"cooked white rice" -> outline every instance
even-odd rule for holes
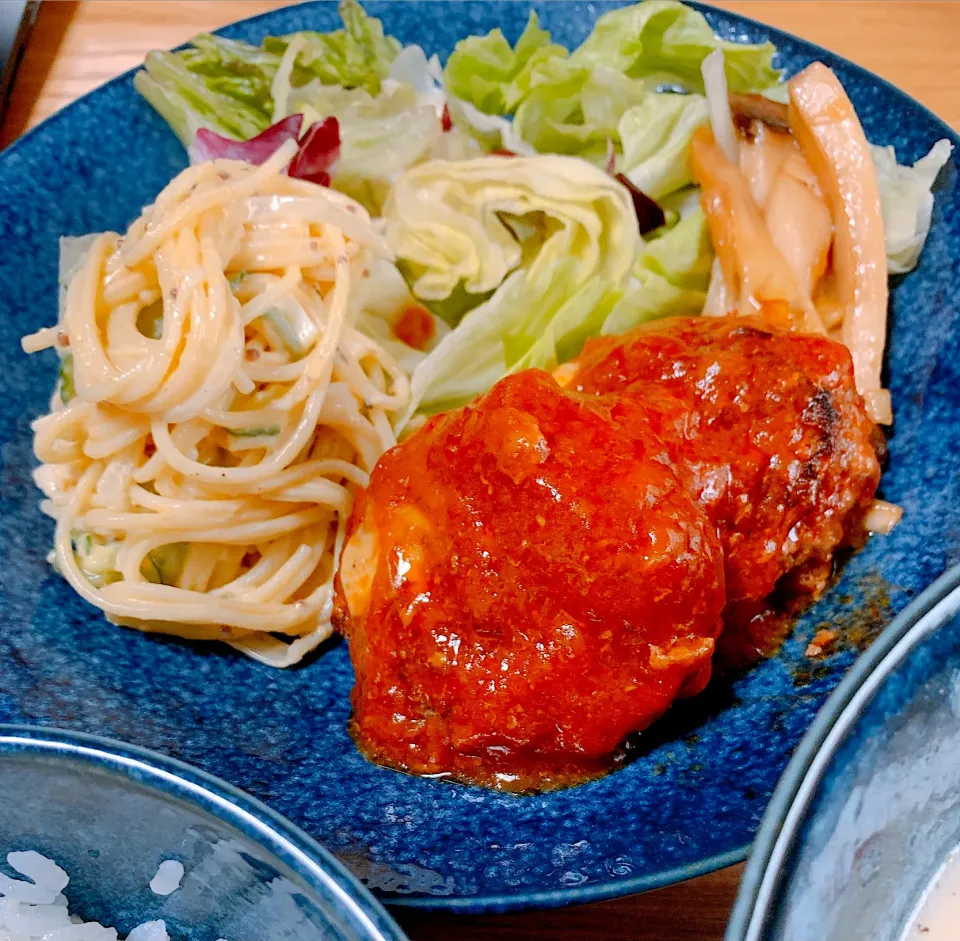
[[[67,900],[62,893],[70,881],[67,873],[53,861],[34,851],[8,853],[7,861],[14,870],[24,876],[26,880],[13,879],[0,872],[0,941],[118,941],[118,933],[115,928],[104,926],[96,922],[84,922],[76,916],[70,915]],[[165,859],[149,886],[158,894],[168,895],[179,887],[184,871],[181,863]],[[155,920],[138,925],[126,936],[126,941],[170,941],[164,920]]]
[[[151,890],[157,895],[166,896],[178,889],[184,874],[184,866],[177,860],[165,860],[160,863],[157,872],[149,884]]]

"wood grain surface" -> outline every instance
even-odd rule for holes
[[[174,47],[194,34],[283,5],[273,0],[44,0],[30,38],[0,134],[0,143],[5,145],[76,98],[126,70],[139,65],[148,49]],[[955,0],[722,0],[714,5],[751,17],[820,44],[863,65],[916,97],[951,125],[960,130],[960,3]],[[680,885],[621,900],[550,911],[482,916],[459,916],[399,909],[393,913],[414,941],[644,941],[717,941],[721,939],[742,871],[740,865]]]

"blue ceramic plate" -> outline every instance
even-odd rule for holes
[[[726,941],[846,941],[853,938],[898,941],[931,880],[960,839],[960,566],[944,576],[905,611],[852,670],[824,707],[797,751],[775,793],[759,833],[728,930]]]
[[[404,935],[373,897],[326,851],[283,818],[226,783],[155,753],[80,733],[0,725],[0,844],[4,858],[8,851],[35,850],[58,862],[71,878],[66,893],[73,914],[117,928],[124,936],[137,924],[162,917],[172,937],[208,941],[218,938],[268,938],[272,941],[404,941]],[[185,869],[179,888],[164,898],[153,893],[148,886],[163,860],[177,860]]]
[[[352,675],[346,648],[335,644],[303,668],[278,673],[230,653],[118,629],[78,599],[44,562],[53,529],[37,508],[29,423],[44,410],[54,380],[52,359],[20,353],[19,336],[51,322],[56,308],[57,236],[125,227],[185,163],[184,151],[124,76],[71,106],[0,155],[0,620],[0,719],[71,727],[145,745],[213,772],[251,792],[323,842],[388,902],[474,911],[562,904],[627,894],[697,875],[744,858],[780,774],[816,713],[868,641],[960,554],[960,301],[960,193],[952,165],[942,174],[930,237],[920,267],[894,290],[888,376],[897,418],[884,494],[905,508],[904,521],[889,538],[875,540],[847,566],[837,586],[800,623],[779,654],[735,682],[719,683],[698,699],[683,703],[644,737],[645,753],[626,770],[569,791],[524,799],[409,777],[369,765],[358,755],[346,731]],[[901,160],[914,161],[950,131],[923,107],[870,74],[822,50],[742,19],[711,11],[711,21],[723,36],[753,41],[771,38],[791,72],[818,58],[837,69],[871,139],[896,145]],[[368,5],[393,35],[446,57],[459,37],[499,26],[515,40],[530,10],[527,3],[383,2]],[[258,42],[266,34],[337,25],[333,4],[305,4],[229,27],[226,35]],[[543,23],[566,45],[579,43],[608,3],[536,3]],[[810,663],[803,651],[818,626],[826,621],[840,634],[839,650],[825,662]]]

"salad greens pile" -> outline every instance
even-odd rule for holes
[[[703,121],[706,113],[701,63],[716,48],[724,51],[729,89],[740,92],[762,92],[778,84],[779,74],[772,66],[774,46],[736,44],[717,39],[703,15],[674,0],[648,0],[601,16],[583,44],[572,52],[552,42],[532,12],[525,30],[512,50],[500,30],[461,41],[450,57],[444,73],[446,91],[487,115],[510,115],[518,137],[539,152],[574,154],[601,164],[607,159],[608,141],[618,150],[618,169],[627,174],[650,153],[650,122],[691,131]],[[659,87],[691,94],[657,94]]]
[[[403,46],[353,0],[340,3],[343,28],[329,33],[305,32],[265,39],[260,47],[203,33],[181,52],[150,52],[134,83],[189,149],[200,128],[243,142],[291,115],[303,115],[302,127],[335,117],[340,141],[331,185],[357,199],[382,221],[395,261],[374,264],[354,300],[359,324],[387,346],[413,374],[414,408],[424,414],[463,403],[509,371],[532,365],[549,368],[577,354],[588,336],[622,332],[653,318],[702,310],[714,255],[687,161],[691,137],[712,115],[701,69],[705,57],[720,49],[728,90],[783,100],[784,88],[770,43],[751,45],[718,39],[702,14],[675,0],[648,0],[603,14],[582,44],[572,50],[556,42],[533,13],[513,46],[499,29],[460,41],[444,66],[416,45]],[[932,183],[951,150],[943,141],[912,168],[898,165],[892,148],[875,148],[891,273],[914,267],[930,224]],[[407,347],[390,334],[391,316],[412,302],[433,314],[437,336],[423,352]],[[633,207],[637,190],[659,203],[666,224],[641,235]]]

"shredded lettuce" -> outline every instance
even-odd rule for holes
[[[930,227],[934,200],[931,190],[939,172],[950,157],[952,150],[950,142],[945,139],[937,142],[928,154],[911,166],[902,166],[897,163],[895,149],[891,146],[884,147],[872,146],[871,150],[878,177],[885,236],[888,272],[892,274],[907,273],[916,266]]]

